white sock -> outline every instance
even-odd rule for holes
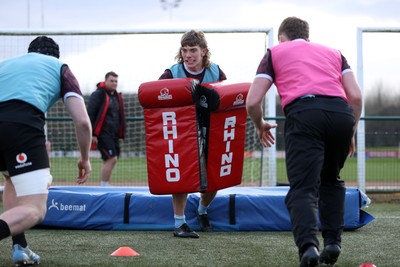
[[[185,215],[181,216],[179,215],[175,215],[174,213],[175,227],[176,228],[180,228],[178,227],[182,226],[185,222],[186,224]]]

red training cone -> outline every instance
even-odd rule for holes
[[[377,266],[371,263],[364,263],[359,266],[360,267],[377,267]]]
[[[119,248],[110,255],[113,256],[126,256],[124,257],[133,256],[139,256],[141,255],[134,250],[129,247],[121,247]]]

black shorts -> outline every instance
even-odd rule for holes
[[[22,124],[7,122],[0,122],[0,171],[8,171],[9,175],[13,176],[41,169],[50,168],[49,160],[45,144],[45,138],[44,131],[39,130],[39,129]]]
[[[98,137],[98,149],[100,152],[103,160],[107,160],[114,157],[119,157],[120,151],[119,140],[120,139],[111,137],[109,134],[103,133]]]

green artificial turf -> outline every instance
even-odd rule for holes
[[[291,232],[224,232],[200,233],[200,239],[184,239],[172,237],[172,231],[115,231],[43,229],[36,228],[26,232],[30,247],[42,257],[41,266],[167,266],[261,266],[276,267],[299,266],[297,253]],[[354,231],[345,231],[343,235],[342,253],[336,265],[338,267],[357,267],[363,263],[373,263],[377,266],[382,267],[400,266],[399,244],[400,236],[400,207],[399,202],[383,203],[374,202],[365,210],[377,218],[373,222]],[[0,266],[12,266],[11,255],[11,239],[5,239],[0,242]],[[114,251],[123,246],[127,246],[138,252],[141,256],[129,257],[115,257],[111,255]]]

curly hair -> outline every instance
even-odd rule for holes
[[[178,63],[183,63],[183,58],[181,52],[181,48],[185,46],[198,46],[202,49],[206,49],[206,53],[204,57],[203,58],[203,67],[208,68],[211,66],[210,58],[211,54],[209,50],[205,35],[202,31],[192,30],[191,30],[183,34],[183,35],[181,39],[181,46],[178,51],[176,56],[175,57]]]

